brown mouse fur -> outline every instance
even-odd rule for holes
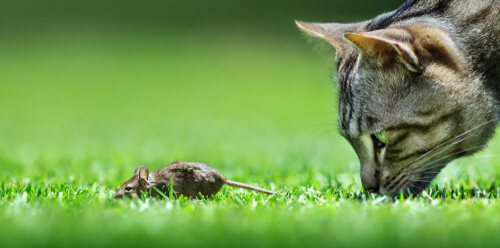
[[[182,195],[189,198],[200,198],[200,195],[208,197],[212,196],[218,193],[224,184],[253,190],[272,195],[274,192],[249,185],[228,180],[217,171],[209,167],[205,164],[196,162],[187,162],[175,161],[169,165],[156,170],[150,173],[148,168],[141,166],[135,169],[134,176],[122,185],[114,194],[114,198],[132,197],[139,195],[141,191],[150,191],[152,196],[160,196],[155,190],[151,190],[154,186],[166,195],[170,195],[170,185],[172,182],[172,188],[176,194]]]

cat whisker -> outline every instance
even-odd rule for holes
[[[451,139],[445,142],[444,142],[437,146],[433,148],[424,154],[419,157],[415,160],[411,162],[406,166],[402,169],[405,169],[414,164],[418,162],[422,159],[425,158],[441,147],[447,144],[452,140],[456,139],[458,136],[456,137]],[[423,162],[429,161],[428,160],[428,159],[424,161]],[[446,146],[449,147],[451,146]]]
[[[433,164],[431,163],[425,166],[426,167],[418,168],[418,169],[413,171],[414,174],[421,173],[419,172],[426,171],[431,171],[432,169],[444,166],[449,163]]]
[[[435,177],[434,175],[440,174],[440,170],[436,172],[431,170],[434,169],[434,168],[446,165],[448,163],[443,163],[431,166],[429,166],[433,163],[431,163],[427,166],[425,166],[422,168],[414,171],[415,174],[423,171],[422,175],[428,175],[432,177],[419,177],[419,179],[434,179]],[[469,159],[489,157],[499,157],[500,155],[500,154],[488,154],[490,155],[477,156],[466,158]],[[477,146],[477,147],[469,149],[467,150],[472,150],[483,146]],[[462,174],[458,174],[459,175],[468,175],[465,173],[460,173]],[[459,152],[458,152],[454,154],[461,153]],[[454,174],[456,176],[457,174]],[[435,160],[438,161],[440,160]]]
[[[421,160],[422,159],[426,158],[428,159],[423,161],[424,162],[428,161],[431,158],[434,157],[450,147],[455,145],[461,142],[467,138],[466,135],[478,129],[483,126],[493,122],[497,120],[497,118],[494,118],[494,119],[484,122],[450,139],[438,145],[419,157],[415,160],[411,162],[406,166],[402,169],[405,169]],[[437,152],[434,151],[442,147],[444,148],[439,151]],[[429,155],[434,154],[429,158],[426,157],[431,156]]]
[[[468,149],[462,150],[458,152],[456,152],[450,155],[448,155],[442,158],[436,160],[429,163],[427,164],[430,165],[434,163],[451,157],[457,155],[461,153],[467,152],[473,150],[482,148],[488,146],[486,145],[482,145],[480,146],[476,146]],[[424,170],[428,167],[424,166],[422,166],[422,167],[415,171],[415,172],[419,172]],[[445,165],[448,163],[445,163],[441,165]]]
[[[408,181],[415,182],[430,182],[433,180],[432,179],[433,178],[420,178],[416,179],[412,179]],[[431,179],[432,180],[426,180],[424,179],[426,179]]]
[[[422,194],[432,202],[436,201],[430,196],[430,194],[429,196],[425,190],[421,192],[423,193]]]
[[[427,172],[421,173],[427,175],[432,175],[439,174],[442,172],[434,171],[431,171]]]
[[[409,185],[409,189],[413,192],[414,192],[414,195],[416,196],[419,194],[415,193],[418,191],[423,192],[426,191],[420,187],[419,187],[415,185]],[[412,189],[411,188],[417,189],[414,191]]]
[[[439,174],[439,175],[439,176],[421,177],[427,179],[441,178],[446,178],[462,176],[466,176],[469,174],[465,173],[453,173],[452,175],[450,174],[440,174],[438,173],[440,172],[434,172],[436,173],[432,173],[436,175]],[[432,174],[430,173],[425,173],[428,174]]]
[[[462,153],[473,150],[482,148],[488,145],[482,145],[460,151],[431,162],[426,165],[421,167],[416,170],[412,171],[412,173],[416,173],[438,167],[446,165],[449,162],[437,165],[433,165],[432,167],[428,167],[430,166],[434,163],[442,160],[456,155]],[[428,161],[429,159],[438,155],[444,151],[466,139],[466,137],[465,137],[461,139],[444,147],[440,150],[424,161]]]
[[[410,191],[410,195],[412,196],[416,196],[417,194],[415,191],[410,188],[407,189]]]
[[[422,164],[428,161],[434,157],[438,155],[452,147],[460,143],[466,139],[467,138],[463,137],[462,138],[454,142],[449,144],[446,146],[442,147],[442,149],[438,150],[432,154],[432,156],[425,158],[427,159],[420,162],[420,163],[414,166],[414,167],[418,167]]]
[[[436,177],[420,177],[417,179],[431,179],[431,180],[435,178]]]
[[[416,174],[421,172],[430,171],[437,167],[444,166],[448,163],[443,163],[435,165],[432,164],[436,162],[437,161],[432,161],[434,162],[429,163],[421,168],[418,167],[414,168],[413,167],[405,170],[406,171],[402,171],[402,173],[408,172],[412,174]],[[445,150],[443,149],[438,153],[434,154],[431,158],[437,155],[441,152]],[[453,145],[452,143],[451,145],[445,148],[446,149],[447,149]]]
[[[411,183],[410,187],[413,187],[423,191],[426,190],[416,185],[412,184]]]
[[[489,155],[474,156],[470,158],[485,158],[496,157],[500,157],[500,154],[487,154]]]

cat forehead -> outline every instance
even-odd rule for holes
[[[399,121],[404,121],[404,113],[409,111],[407,105],[414,101],[412,96],[408,97],[412,93],[408,86],[411,83],[402,69],[392,68],[380,68],[364,63],[359,55],[354,58],[350,58],[352,65],[343,65],[346,67],[339,67],[339,75],[339,88],[339,129],[344,136],[354,137],[358,137],[367,132],[377,132],[389,123],[395,123]]]
[[[360,54],[344,59],[345,62],[339,65],[337,81],[341,95],[340,100],[350,102],[357,100],[367,101],[376,100],[382,101],[385,99],[390,101],[391,95],[386,95],[386,93],[396,93],[399,91],[404,91],[408,83],[407,72],[399,66],[387,67],[383,67],[365,60]],[[383,99],[379,99],[379,97],[383,97]]]

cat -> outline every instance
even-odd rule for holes
[[[337,65],[336,80],[339,91],[339,132],[352,146],[360,161],[360,173],[363,188],[369,192],[389,196],[397,196],[403,192],[405,196],[421,193],[447,164],[457,158],[475,153],[483,148],[494,134],[500,115],[500,0],[409,0],[396,10],[363,22],[350,24],[296,22],[299,27],[308,33],[326,40],[335,47]]]

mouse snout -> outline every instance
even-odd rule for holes
[[[123,191],[116,191],[113,196],[114,199],[118,199],[123,198]]]

